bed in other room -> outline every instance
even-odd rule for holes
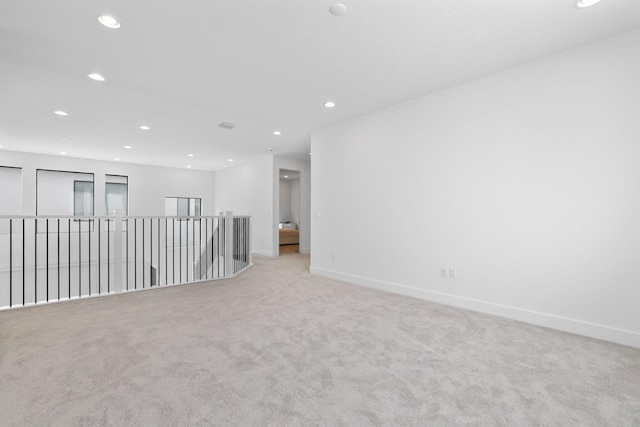
[[[287,223],[279,223],[279,245],[295,245],[299,244],[299,230],[297,230],[297,226],[295,224]]]

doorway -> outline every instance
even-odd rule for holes
[[[279,208],[278,229],[279,255],[284,255],[298,253],[300,252],[300,246],[301,202],[300,172],[292,170],[280,169],[279,174]]]

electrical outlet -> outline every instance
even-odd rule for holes
[[[455,279],[456,277],[456,270],[453,268],[449,268],[448,272],[449,274],[449,278],[451,279]]]
[[[442,278],[446,278],[447,276],[447,272],[445,267],[441,267],[440,270],[440,275]]]

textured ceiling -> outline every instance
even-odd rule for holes
[[[590,9],[576,9],[573,0],[344,0],[348,12],[339,18],[328,13],[333,1],[317,0],[134,0],[14,0],[0,3],[0,144],[2,149],[53,154],[65,151],[69,156],[179,167],[213,170],[229,166],[229,157],[237,163],[268,152],[303,158],[308,155],[310,131],[344,120],[512,67],[640,25],[640,0],[605,0]],[[117,30],[106,29],[96,19],[104,13],[114,15],[123,25]],[[85,76],[93,71],[105,75],[106,82],[94,82]],[[235,130],[223,130],[216,125],[223,121],[239,124]],[[326,100],[335,100],[336,108],[323,108]],[[53,110],[67,110],[68,117],[55,116]],[[152,127],[148,132],[137,129],[142,123]],[[282,132],[281,137],[271,134],[276,129]]]

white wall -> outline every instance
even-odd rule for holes
[[[274,156],[274,175],[272,180],[274,191],[272,205],[279,209],[279,171],[283,169],[301,172],[299,182],[300,189],[299,193],[300,201],[299,205],[301,210],[297,220],[299,227],[300,253],[309,253],[311,246],[311,213],[311,168],[310,161],[305,161],[278,156]],[[278,222],[272,224],[273,253],[277,255],[279,250],[278,245],[279,239]],[[276,214],[275,218],[280,217]]]
[[[301,211],[299,215],[300,237],[300,252],[309,253],[310,241],[310,162],[277,156],[265,155],[239,165],[224,169],[215,172],[214,187],[215,208],[216,212],[223,212],[231,210],[239,214],[247,214],[252,216],[252,239],[253,251],[260,254],[270,256],[278,256],[279,250],[279,241],[278,226],[280,215],[280,186],[279,169],[286,169],[300,172],[300,183]]]
[[[299,179],[295,179],[290,181],[291,190],[290,188],[291,201],[290,205],[291,213],[291,221],[296,224],[299,225],[301,217],[301,211],[300,207],[301,201],[301,188]]]
[[[279,206],[279,222],[293,221],[292,214],[292,181],[287,179],[280,179],[279,182],[280,187]]]
[[[274,165],[273,156],[264,155],[245,163],[215,172],[214,187],[215,213],[225,212],[230,210],[239,215],[252,215],[252,250],[257,253],[269,256],[276,256],[278,252],[274,252],[274,236],[271,229],[277,217],[274,207],[273,187]]]
[[[0,164],[0,215],[9,215],[18,214],[21,212],[22,200],[22,193],[21,189],[22,185],[22,173],[21,169],[17,168],[1,167],[5,165]]]
[[[640,268],[640,119],[640,30],[636,30],[444,91],[382,110],[312,134],[312,272],[362,284],[640,347]],[[440,277],[440,267],[455,268],[455,279]]]
[[[0,166],[22,167],[22,211],[13,214],[36,215],[36,169],[85,172],[94,174],[95,215],[105,215],[105,175],[121,175],[128,176],[129,201],[129,214],[137,216],[164,216],[165,196],[202,198],[204,216],[214,214],[213,205],[213,172],[128,164],[119,162],[109,162],[15,152],[0,150]]]
[[[14,215],[21,213],[22,203],[22,170],[17,168],[2,167],[0,164],[0,216],[5,215]],[[0,220],[0,236],[9,233],[10,228],[8,222]],[[3,250],[0,248],[0,256],[4,256]],[[4,263],[0,259],[0,270]]]
[[[75,200],[74,181],[94,181],[94,175],[90,173],[75,173],[44,170],[36,171],[37,193],[36,209],[38,215],[49,215],[70,216],[74,216],[74,204]],[[90,208],[92,203],[90,193],[84,206]]]

